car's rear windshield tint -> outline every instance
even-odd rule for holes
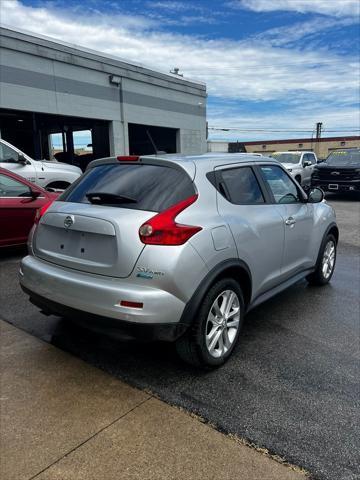
[[[159,212],[195,194],[194,185],[186,172],[172,167],[146,164],[103,164],[95,167],[86,172],[72,188],[65,192],[58,200],[79,203],[91,203],[86,194],[95,193],[108,194],[108,198],[101,201],[101,205],[132,209]],[[116,201],[111,201],[111,196],[117,197]],[[128,198],[135,200],[130,202],[125,199]],[[119,197],[124,197],[123,203]]]

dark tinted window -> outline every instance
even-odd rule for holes
[[[285,204],[297,203],[301,201],[298,190],[296,186],[289,176],[282,168],[275,166],[268,165],[270,166],[262,166],[261,169],[264,179],[269,186],[273,194],[276,203]]]
[[[195,194],[193,183],[185,172],[174,168],[163,166],[139,164],[134,165],[124,164],[108,164],[98,166],[91,169],[83,176],[75,186],[64,193],[58,200],[79,203],[90,203],[86,195],[90,193],[104,193],[118,196],[129,197],[135,201],[133,203],[117,201],[112,203],[110,198],[102,205],[133,209],[159,212]]]
[[[226,170],[222,170],[220,174],[221,178],[220,187],[220,192],[224,194],[231,203],[238,204],[257,204],[264,203],[264,199],[260,188],[254,173],[250,167],[242,167]]]

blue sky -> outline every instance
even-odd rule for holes
[[[359,2],[355,0],[149,0],[1,0],[1,21],[6,24],[25,28],[46,35],[108,53],[167,72],[174,67],[179,67],[184,76],[206,82],[209,96],[207,112],[211,139],[251,140],[310,137],[317,121],[324,122],[324,136],[359,135],[359,40]]]

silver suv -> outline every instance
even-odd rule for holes
[[[237,341],[246,312],[304,277],[312,284],[324,285],[329,281],[334,271],[338,233],[334,211],[323,199],[323,191],[314,188],[307,196],[278,161],[265,157],[231,154],[212,154],[188,157],[175,156],[119,157],[93,161],[83,176],[72,185],[45,211],[40,212],[38,222],[29,237],[29,255],[23,259],[20,271],[20,281],[23,289],[44,313],[69,317],[94,329],[139,338],[175,341],[178,352],[185,361],[200,366],[215,367],[221,365],[231,354]]]

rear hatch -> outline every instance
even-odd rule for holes
[[[183,169],[175,164],[153,164],[113,162],[96,166],[89,170],[54,203],[41,219],[35,234],[33,247],[35,255],[47,261],[69,268],[91,273],[123,278],[128,277],[132,272],[145,245],[141,242],[138,231],[141,225],[158,213],[194,194],[195,190],[191,179]]]

